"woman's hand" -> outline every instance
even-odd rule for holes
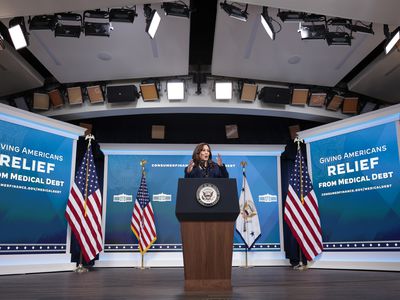
[[[221,155],[218,153],[217,158],[217,163],[219,167],[220,165],[220,168],[223,164]]]
[[[194,161],[192,160],[191,159],[187,167],[187,173],[190,173],[193,169],[194,165]]]

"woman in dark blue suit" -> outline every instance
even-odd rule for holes
[[[207,143],[201,143],[197,145],[193,152],[192,159],[189,164],[185,169],[185,178],[228,178],[229,176],[225,166],[222,162],[223,161],[219,153],[217,157],[217,162],[212,161],[212,155],[210,147]]]

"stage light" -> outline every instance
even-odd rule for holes
[[[274,40],[275,38],[275,33],[271,20],[272,20],[271,17],[268,16],[268,9],[267,7],[263,7],[263,11],[261,15],[261,22],[265,30],[271,39]]]
[[[61,93],[59,89],[52,89],[48,94],[50,99],[51,105],[52,103],[53,108],[58,108],[63,106],[64,105],[64,101]]]
[[[150,83],[143,82],[145,83],[140,84],[140,89],[143,100],[144,101],[152,101],[159,100],[159,94],[157,86],[158,85],[154,82]]]
[[[31,19],[30,17],[28,21],[29,25],[29,30],[54,30],[55,28],[56,23],[56,19],[54,15],[38,15],[40,16],[35,16]]]
[[[109,15],[108,11],[93,10],[89,10],[84,12],[84,28],[85,36],[105,36],[110,37],[110,32],[113,28],[109,21]]]
[[[358,21],[354,24],[345,25],[345,27],[353,32],[356,32],[368,34],[374,34],[373,28],[373,24],[372,22],[368,25],[365,24],[359,21]]]
[[[248,17],[247,8],[248,8],[248,4],[246,4],[245,9],[246,10],[243,10],[239,7],[238,7],[233,4],[229,4],[225,1],[222,3],[221,1],[220,6],[229,16],[238,20],[246,22]]]
[[[339,95],[334,95],[326,107],[327,110],[337,111],[340,107],[341,106],[344,99],[345,98]]]
[[[81,87],[77,86],[78,87],[71,87],[67,88],[67,89],[69,104],[72,105],[82,104],[83,103],[83,99],[82,94]]]
[[[362,108],[360,112],[360,114],[361,114],[365,113],[370,112],[376,109],[377,105],[376,103],[370,102],[366,102]]]
[[[308,105],[311,107],[323,107],[325,103],[327,94],[323,92],[312,92],[310,98]]]
[[[293,90],[291,104],[294,105],[298,105],[302,106],[306,105],[308,99],[309,93],[309,89],[304,89],[296,88],[294,89]]]
[[[149,35],[152,39],[153,39],[156,33],[160,23],[161,19],[161,18],[158,13],[154,8],[152,11],[150,4],[145,4],[144,7],[144,13],[146,21],[146,26],[145,30]]]
[[[23,17],[15,17],[9,21],[9,28],[8,30],[14,46],[16,50],[26,47],[29,45],[28,36],[25,25],[25,21]]]
[[[82,30],[82,19],[81,15],[73,13],[59,13],[55,15],[56,17],[56,21],[57,21],[55,29],[55,36],[58,37],[72,37],[79,38]]]
[[[241,89],[241,94],[240,99],[241,101],[250,102],[254,102],[256,98],[258,86],[254,83],[243,83]]]
[[[49,95],[45,93],[34,93],[33,98],[33,109],[36,110],[48,110],[49,108],[50,103],[49,100]]]
[[[359,98],[357,97],[345,97],[343,101],[342,110],[343,113],[348,114],[356,114],[358,113],[359,105]]]
[[[307,14],[307,12],[304,16],[303,21],[306,22],[312,23],[315,22],[325,22],[326,20],[326,16],[317,14]]]
[[[228,100],[232,99],[232,82],[216,82],[215,85],[215,90],[216,100]]]
[[[134,9],[127,9],[119,8],[121,9],[114,8],[110,10],[109,15],[109,21],[112,22],[120,22],[133,23],[136,16],[138,16],[136,12],[136,8]]]
[[[389,35],[387,45],[386,43],[385,50],[385,54],[388,54],[394,47],[398,47],[400,39],[400,27],[398,27],[393,33]]]
[[[167,82],[167,96],[169,100],[183,100],[185,95],[184,92],[184,82],[182,81],[178,82]]]
[[[326,40],[329,46],[332,45],[346,45],[351,46],[351,42],[352,38],[351,34],[350,34],[346,32],[331,32],[327,31],[326,34]]]
[[[327,20],[327,25],[338,26],[342,26],[351,25],[352,23],[353,22],[349,19],[339,18],[331,18]]]
[[[281,22],[296,22],[303,21],[305,16],[306,16],[306,13],[302,12],[290,11],[283,11],[279,9],[278,12],[277,16],[283,21]]]
[[[88,94],[90,102],[90,103],[94,104],[95,103],[100,103],[104,102],[104,97],[101,86],[100,85],[96,85],[94,86],[88,86],[87,89]]]
[[[325,39],[326,37],[326,29],[325,25],[321,25],[305,24],[302,27],[302,23],[300,21],[298,32],[300,32],[301,38],[303,40],[321,39]]]
[[[161,7],[162,8],[164,9],[165,13],[165,15],[170,16],[180,17],[184,17],[189,18],[190,14],[190,10],[188,6],[183,2],[182,3],[172,2],[164,2]]]

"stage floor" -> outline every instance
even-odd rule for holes
[[[154,268],[143,270],[128,268],[94,268],[86,273],[63,272],[19,275],[6,275],[0,276],[0,299],[36,299],[40,300],[63,299],[85,300],[90,299],[166,299],[205,299],[212,300],[235,299],[305,299],[309,300],[324,299],[399,299],[400,291],[400,272],[392,272],[339,270],[309,269],[305,271],[294,270],[289,267],[257,267],[245,269],[234,267],[232,273],[233,292],[184,292],[184,273],[182,268]]]

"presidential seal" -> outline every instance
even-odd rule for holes
[[[196,194],[197,200],[201,205],[208,207],[211,207],[217,204],[220,198],[220,193],[218,189],[214,184],[209,183],[205,183],[198,187]]]

